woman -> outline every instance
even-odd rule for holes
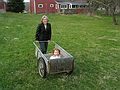
[[[48,18],[45,14],[43,17],[42,15],[41,21],[40,25],[39,23],[38,25],[36,33],[36,40],[39,41],[40,41],[40,48],[43,54],[46,54],[48,45],[48,41],[51,40],[51,25],[52,24],[48,23]]]

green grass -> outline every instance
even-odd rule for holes
[[[67,15],[49,14],[50,23],[52,24],[52,39],[58,43],[71,54],[75,57],[75,68],[73,73],[69,76],[65,74],[50,75],[45,79],[43,79],[38,75],[36,63],[36,58],[34,54],[34,47],[32,43],[34,40],[37,25],[40,21],[41,15],[19,14],[9,13],[4,14],[0,14],[0,90],[120,90],[120,25],[116,26],[112,25],[112,18],[110,17],[102,16],[102,18],[90,17],[83,15]],[[120,17],[118,17],[119,22],[120,21]]]

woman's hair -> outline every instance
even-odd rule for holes
[[[43,22],[43,19],[47,19],[49,21],[47,16],[45,15],[43,15],[41,19],[41,22]]]
[[[61,54],[59,49],[55,48],[54,48],[52,53],[54,56],[54,51],[58,51],[59,53],[60,54]]]

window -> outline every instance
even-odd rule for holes
[[[84,5],[80,5],[80,8],[86,8],[88,6]]]
[[[61,5],[61,9],[67,9],[67,5]]]
[[[43,4],[38,4],[39,9],[40,8],[43,8]]]
[[[72,7],[72,5],[69,5],[69,9],[73,8]]]
[[[50,4],[50,7],[54,7],[54,4]]]
[[[73,10],[74,9],[78,8],[78,5],[72,5]]]

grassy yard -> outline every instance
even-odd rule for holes
[[[120,25],[116,26],[112,25],[112,18],[103,16],[100,18],[94,17],[90,17],[83,15],[67,15],[49,14],[50,23],[52,24],[52,39],[58,43],[65,49],[75,57],[75,68],[73,73],[69,76],[65,74],[49,75],[46,79],[42,79],[38,74],[36,64],[36,58],[34,55],[34,47],[32,43],[34,40],[37,25],[40,21],[41,15],[19,14],[9,13],[4,14],[0,14],[0,90],[120,90]],[[119,22],[120,21],[120,17],[118,17]]]

